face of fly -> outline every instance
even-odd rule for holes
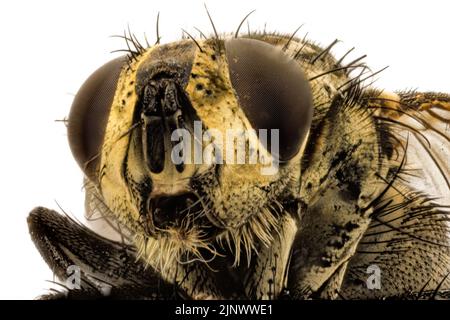
[[[85,83],[76,96],[69,118],[69,142],[74,155],[89,180],[96,185],[104,202],[120,221],[136,234],[138,241],[173,241],[194,252],[200,247],[211,248],[217,239],[230,238],[239,244],[244,236],[247,241],[257,238],[264,242],[270,242],[272,233],[277,224],[283,198],[297,194],[300,178],[300,159],[310,127],[313,107],[310,87],[299,65],[279,48],[259,40],[247,38],[231,38],[223,40],[184,41],[148,48],[135,56],[115,59],[97,70]]]

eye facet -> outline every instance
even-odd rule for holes
[[[289,160],[297,154],[310,128],[313,110],[312,95],[308,80],[305,77],[298,63],[278,48],[259,40],[239,38],[225,41],[225,46],[231,81],[239,102],[254,129],[279,129],[279,160],[284,161]]]
[[[107,63],[95,71],[84,83],[76,95],[71,108],[68,121],[68,137],[71,150],[76,160],[88,178],[95,181],[96,177],[96,171],[99,161],[99,155],[103,141],[108,118],[118,79],[126,58],[120,57]]]

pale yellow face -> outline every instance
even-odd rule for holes
[[[238,252],[242,241],[247,250],[254,238],[268,244],[276,227],[284,199],[297,198],[300,181],[300,160],[307,137],[312,114],[311,93],[299,65],[278,48],[258,40],[231,39],[223,41],[208,40],[196,42],[184,41],[155,47],[145,50],[123,67],[119,75],[104,131],[104,135],[93,176],[104,202],[118,220],[134,233],[138,247],[157,247],[155,243],[176,243],[198,256],[198,248],[214,249],[214,243],[225,240],[234,242]],[[192,161],[185,159],[181,165],[174,162],[172,153],[175,143],[171,139],[174,129],[181,129],[192,137],[188,150]],[[268,133],[265,141],[260,133],[261,129]],[[200,162],[193,159],[200,149]],[[143,249],[142,256],[151,256],[147,249]],[[201,135],[195,135],[200,127]]]

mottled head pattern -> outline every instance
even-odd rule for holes
[[[227,37],[223,39],[185,40],[138,50],[127,58],[117,59],[100,68],[86,83],[77,95],[70,117],[69,135],[74,154],[87,176],[97,187],[105,204],[115,216],[135,234],[141,257],[153,265],[170,265],[169,260],[188,261],[192,259],[204,259],[202,249],[217,254],[225,242],[234,249],[236,265],[240,260],[243,251],[250,260],[252,250],[256,250],[259,245],[269,245],[277,231],[279,215],[284,205],[278,200],[283,192],[298,189],[300,170],[299,161],[308,136],[313,112],[311,87],[300,64],[281,47],[259,38],[238,38]],[[174,129],[185,129],[194,136],[194,121],[201,122],[202,130],[209,130],[227,137],[227,129],[245,133],[243,140],[245,150],[256,149],[259,157],[265,157],[266,163],[249,163],[249,151],[245,156],[244,163],[227,162],[228,158],[221,162],[173,164],[171,153],[174,143],[170,137]],[[233,137],[233,145],[199,137],[204,157],[208,151],[215,160],[215,143],[226,153],[228,148],[235,148],[239,137]],[[271,140],[260,141],[257,134],[259,129],[279,130],[279,145],[276,154],[271,154]],[[280,168],[271,174],[262,174],[264,166],[272,165],[276,161]],[[99,87],[107,91],[107,98],[103,98]],[[105,76],[103,70],[114,69]],[[94,122],[99,124],[97,128],[89,126]]]
[[[63,245],[63,254],[91,249],[89,272],[100,261],[110,264],[120,275],[131,266],[120,251],[127,251],[139,267],[135,274],[157,275],[158,289],[161,279],[182,290],[187,298],[275,298],[287,291],[294,298],[383,297],[413,292],[420,297],[427,286],[449,288],[450,251],[448,227],[450,176],[447,158],[450,98],[447,94],[404,92],[392,94],[371,88],[371,79],[381,71],[371,72],[361,58],[346,60],[352,49],[338,60],[330,53],[337,40],[323,48],[294,34],[257,33],[239,34],[242,23],[234,34],[219,36],[213,26],[215,36],[196,39],[190,35],[174,43],[160,44],[159,32],[155,46],[141,45],[131,33],[121,36],[127,43],[127,55],[110,61],[91,75],[76,95],[68,120],[68,136],[73,155],[85,174],[87,216],[98,212],[116,225],[124,244],[112,244],[80,227],[77,233],[66,233],[68,221],[58,219],[61,231],[52,224],[53,213],[39,210],[30,217],[32,233],[41,250],[60,263],[59,247]],[[383,289],[374,292],[366,286],[366,272],[375,265],[383,269]],[[423,184],[429,177],[429,190],[417,188],[413,181]],[[111,259],[111,252],[116,252],[117,260]]]
[[[197,39],[191,37],[172,43],[145,47],[137,42],[133,35],[125,35],[129,53],[127,58],[117,59],[101,68],[89,79],[78,94],[71,113],[69,132],[73,152],[102,201],[116,219],[130,230],[142,259],[158,270],[169,270],[176,263],[184,263],[194,260],[207,261],[229,249],[232,253],[235,265],[239,265],[243,254],[249,264],[252,254],[267,246],[279,235],[281,215],[291,214],[295,220],[299,212],[295,208],[286,209],[300,194],[302,161],[310,133],[325,115],[337,95],[350,103],[355,93],[348,90],[358,86],[347,82],[347,73],[361,66],[359,59],[345,66],[328,54],[335,42],[323,50],[313,43],[290,36],[282,36],[263,32],[239,37],[228,36]],[[203,152],[202,159],[209,157],[212,161],[174,163],[171,152],[175,145],[170,135],[177,129],[187,130],[196,140],[189,148],[195,153],[195,142],[199,144]],[[93,94],[92,86],[116,86],[99,112],[103,116],[97,132],[87,133],[97,138],[93,144],[79,135],[91,118],[83,98],[93,96],[94,106],[101,92]],[[245,150],[258,150],[257,155],[267,161],[263,163],[249,163],[249,154],[245,154],[244,163],[237,164],[227,158],[216,162],[215,147],[238,157],[237,144],[240,137]],[[201,122],[201,129],[216,132],[227,138],[227,129],[246,133],[232,138],[235,144],[228,145],[209,137],[195,135],[195,121]],[[276,153],[271,153],[271,141],[264,141],[256,134],[260,129],[279,130],[279,143]],[[120,72],[111,72],[108,79],[95,76],[111,66],[121,63]],[[262,174],[264,167],[275,163],[280,166],[271,174]]]
[[[138,257],[158,271],[167,279],[178,279],[178,269],[194,261],[201,261],[207,266],[217,256],[226,256],[237,267],[245,260],[250,266],[252,257],[284,239],[292,238],[296,228],[286,233],[286,225],[292,226],[299,218],[299,199],[303,193],[307,200],[320,183],[308,176],[314,187],[301,192],[303,163],[314,162],[309,156],[324,145],[324,141],[309,142],[312,131],[317,137],[317,127],[332,106],[339,104],[351,106],[357,101],[359,82],[348,82],[348,72],[363,66],[358,59],[345,66],[328,54],[333,44],[323,49],[308,41],[289,36],[262,33],[238,37],[226,36],[193,40],[193,38],[147,48],[135,43],[133,36],[125,37],[135,48],[124,62],[120,74],[113,76],[117,84],[114,96],[107,110],[107,122],[101,133],[102,142],[93,153],[96,160],[91,166],[93,174],[85,171],[103,204],[115,219],[128,229],[138,250]],[[229,145],[195,133],[195,122],[200,122],[202,130],[214,131],[225,138],[228,130],[248,133],[232,139],[243,138],[244,150],[258,150],[258,156],[269,160],[264,163],[250,163],[247,153],[243,163],[237,164],[227,158],[222,161],[173,163],[171,152],[175,146],[171,136],[174,130],[184,129],[196,140],[190,147],[195,154],[195,142],[199,143],[203,158],[216,159],[214,152],[216,146],[238,158],[237,144]],[[256,133],[259,129],[278,130],[279,144],[276,153],[272,153],[271,141],[264,141]],[[281,287],[292,241],[286,241],[286,247],[281,245],[279,256],[283,257],[277,281]],[[264,167],[278,163],[277,170],[270,174],[262,174]]]

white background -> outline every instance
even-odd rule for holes
[[[26,216],[31,209],[38,205],[57,208],[56,200],[66,211],[79,215],[83,210],[83,195],[81,191],[81,173],[70,154],[64,125],[55,119],[62,119],[68,114],[73,97],[84,80],[98,67],[113,57],[110,51],[126,47],[122,40],[108,37],[122,32],[130,24],[132,31],[141,36],[146,33],[151,42],[155,42],[155,24],[157,11],[161,12],[160,28],[163,42],[174,41],[181,36],[180,27],[195,33],[194,25],[208,33],[212,31],[203,6],[203,1],[132,1],[128,0],[114,1],[30,1],[0,1],[0,252],[0,299],[30,299],[45,291],[52,276],[31,241],[27,231]],[[383,72],[376,86],[392,90],[414,88],[450,92],[450,63],[448,59],[450,51],[450,24],[448,16],[450,9],[447,1],[351,1],[347,0],[333,1],[242,1],[206,1],[219,32],[232,32],[248,12],[257,9],[250,19],[250,28],[262,30],[266,21],[268,30],[290,33],[301,24],[305,24],[298,34],[301,38],[308,30],[310,38],[326,45],[336,38],[342,40],[334,52],[344,52],[353,46],[357,47],[354,57],[364,53],[368,54],[367,63],[375,69],[390,65],[389,69]]]

